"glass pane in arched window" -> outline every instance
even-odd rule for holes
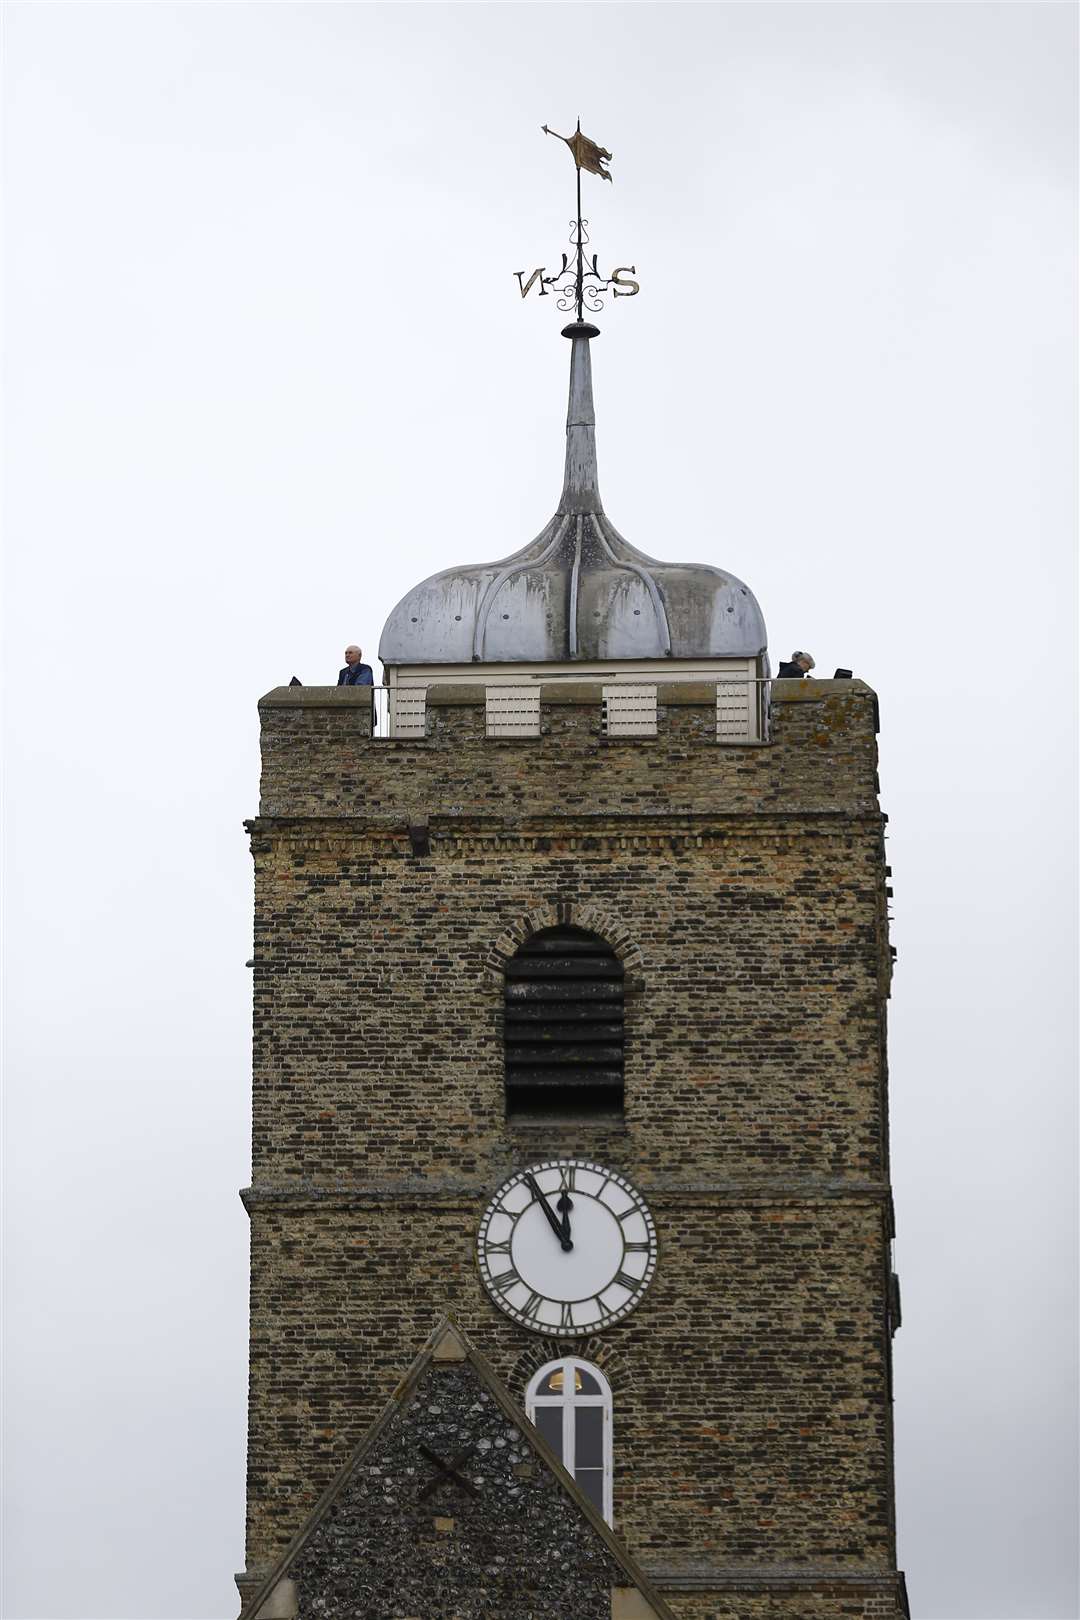
[[[603,1468],[603,1410],[600,1406],[577,1407],[575,1414],[575,1463],[578,1468]]]
[[[543,1438],[561,1461],[563,1457],[563,1416],[561,1406],[545,1405],[537,1407],[532,1416],[532,1420]]]
[[[584,1494],[601,1515],[604,1515],[603,1488],[603,1471],[598,1469],[577,1469],[575,1473],[575,1479]]]
[[[600,1386],[596,1379],[579,1365],[576,1365],[573,1372],[573,1387],[576,1394],[584,1393],[598,1395],[602,1394]],[[565,1377],[564,1367],[560,1364],[541,1385],[541,1392],[545,1394],[563,1394]]]
[[[604,1508],[603,1498],[604,1476],[603,1433],[605,1412],[601,1406],[577,1406],[574,1415],[574,1477],[584,1493],[603,1514]]]

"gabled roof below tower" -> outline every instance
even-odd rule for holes
[[[243,1620],[340,1620],[360,1614],[368,1620],[448,1620],[549,1620],[554,1613],[580,1620],[609,1620],[614,1611],[673,1620],[672,1612],[512,1399],[495,1372],[450,1318],[443,1318],[390,1400],[244,1612]]]

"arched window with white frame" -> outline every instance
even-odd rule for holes
[[[577,1357],[565,1357],[547,1364],[534,1375],[526,1391],[526,1413],[586,1497],[610,1525],[612,1521],[612,1398],[609,1384],[597,1367]]]

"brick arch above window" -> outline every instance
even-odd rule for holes
[[[548,904],[521,914],[505,926],[493,942],[485,960],[489,985],[501,994],[506,964],[532,935],[557,926],[573,926],[595,934],[611,949],[622,963],[627,975],[641,973],[643,966],[642,951],[624,922],[613,914],[587,902],[562,901],[556,905]],[[627,989],[640,988],[636,982]]]
[[[576,1356],[594,1364],[602,1371],[616,1398],[634,1385],[631,1364],[614,1347],[599,1336],[594,1335],[584,1339],[567,1339],[544,1336],[538,1338],[523,1351],[514,1364],[507,1382],[523,1405],[527,1387],[538,1371],[547,1364],[567,1356]]]

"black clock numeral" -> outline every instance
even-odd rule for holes
[[[602,1321],[614,1316],[614,1312],[606,1303],[600,1295],[595,1296],[597,1305],[599,1308],[599,1314]]]
[[[530,1318],[537,1316],[543,1298],[540,1294],[533,1292],[525,1303],[521,1308],[521,1312],[525,1317]]]
[[[632,1205],[617,1215],[617,1219],[621,1222],[625,1222],[630,1217],[636,1214],[640,1213],[635,1205]]]
[[[488,1255],[501,1254],[509,1255],[510,1251],[510,1243],[508,1239],[507,1241],[495,1243],[489,1243],[485,1245],[485,1250]]]
[[[628,1253],[649,1253],[651,1245],[647,1242],[627,1242],[624,1250]]]
[[[576,1171],[576,1167],[571,1166],[561,1168],[560,1191],[564,1192],[568,1192],[576,1190],[575,1181]]]
[[[560,1329],[573,1329],[574,1325],[571,1305],[567,1303],[561,1304]]]
[[[636,1291],[640,1285],[642,1279],[636,1279],[628,1275],[620,1270],[613,1280],[613,1284],[618,1284],[622,1286],[632,1293]]]
[[[491,1278],[491,1285],[501,1292],[505,1293],[516,1284],[522,1281],[520,1276],[512,1266],[509,1270]]]

